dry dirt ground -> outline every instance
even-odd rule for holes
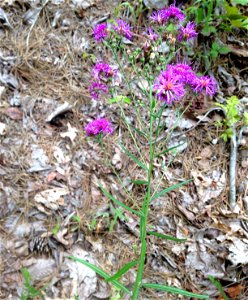
[[[130,179],[143,179],[144,175],[116,144],[120,137],[130,151],[135,151],[117,109],[102,102],[92,102],[88,90],[94,58],[101,59],[109,56],[92,40],[92,25],[114,17],[113,10],[118,1],[84,1],[85,8],[79,8],[69,0],[54,0],[42,2],[29,0],[5,1],[0,3],[0,66],[0,141],[0,299],[20,299],[24,284],[21,269],[28,268],[33,286],[40,290],[45,299],[118,299],[118,292],[87,268],[68,259],[68,254],[86,259],[112,274],[129,261],[136,258],[139,248],[139,224],[134,215],[126,214],[126,218],[115,216],[119,209],[105,197],[97,187],[98,181],[119,200],[133,207],[141,207],[143,188],[130,183]],[[213,123],[224,116],[213,112],[199,126],[171,142],[170,147],[183,141],[185,146],[176,157],[165,155],[156,162],[154,187],[162,177],[162,188],[192,178],[192,182],[155,200],[151,207],[149,222],[154,230],[180,238],[187,238],[187,242],[179,244],[150,237],[144,277],[148,281],[180,287],[192,292],[209,294],[211,299],[223,299],[208,278],[210,274],[218,278],[231,299],[248,299],[248,258],[247,138],[244,134],[244,147],[239,147],[237,166],[237,205],[233,212],[228,205],[228,189],[229,144],[221,141],[219,129]],[[248,96],[245,71],[245,57],[235,51],[221,58],[222,74],[215,64],[213,71],[225,96],[236,94],[242,98]],[[114,122],[116,133],[108,138],[102,149],[94,139],[86,139],[83,128],[86,123],[96,117],[106,115]],[[193,127],[197,121],[196,117],[204,114],[210,107],[201,108],[185,115],[177,129],[179,133]],[[173,296],[160,292],[143,290],[140,299],[185,299],[179,296]],[[135,271],[129,271],[122,280],[130,288],[135,281]],[[167,126],[176,117],[169,107],[163,116]],[[145,156],[148,152],[148,147],[140,142],[139,147]],[[162,163],[168,167],[163,178],[159,167]],[[128,106],[125,113],[132,119],[135,113]],[[131,195],[128,199],[125,190]]]

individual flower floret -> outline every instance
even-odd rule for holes
[[[145,34],[147,38],[151,41],[156,41],[158,38],[158,33],[157,35],[151,27],[148,27],[148,30],[146,34]]]
[[[177,38],[179,42],[180,41],[187,41],[192,39],[196,37],[198,33],[195,30],[195,26],[196,26],[194,22],[189,22],[185,27],[181,26],[179,30],[179,34]]]
[[[153,90],[155,93],[158,99],[167,103],[167,104],[171,104],[174,101],[179,101],[185,94],[185,90],[183,85],[184,84],[180,82],[179,77],[176,76],[169,70],[165,71],[162,71],[160,75],[156,78],[153,86]]]
[[[163,25],[164,24],[166,20],[164,12],[166,11],[163,9],[152,13],[149,18],[155,22],[156,23],[160,25]]]
[[[114,130],[111,123],[108,119],[104,118],[100,118],[91,122],[85,126],[86,135],[89,136],[95,136],[101,134],[105,135],[110,134],[112,134]]]
[[[118,31],[118,34],[125,37],[130,40],[131,38],[132,40],[132,35],[133,35],[131,31],[130,30],[130,26],[126,21],[119,19],[120,20],[116,20],[117,25],[113,26],[113,28],[117,33]]]
[[[170,5],[167,9],[163,9],[163,13],[164,17],[165,20],[176,19],[179,21],[184,21],[185,17],[185,16],[182,11],[173,4],[174,5]]]
[[[92,82],[89,88],[89,89],[92,99],[97,100],[99,99],[99,96],[100,92],[105,93],[109,92],[108,91],[108,86],[106,84],[98,82]]]
[[[216,92],[217,88],[217,84],[214,78],[210,76],[203,76],[199,77],[196,77],[195,81],[194,82],[194,88],[195,92],[203,92],[207,95],[213,96]]]
[[[101,23],[103,24],[96,25],[94,29],[93,30],[93,34],[96,41],[99,42],[103,41],[107,36],[108,35],[107,28],[107,23]]]
[[[92,75],[95,79],[100,81],[102,79],[112,77],[115,73],[115,72],[111,66],[105,63],[101,62],[100,62],[96,64],[92,71]]]

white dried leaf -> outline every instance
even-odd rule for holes
[[[45,190],[35,195],[34,199],[36,203],[41,203],[50,209],[55,210],[59,209],[59,206],[63,206],[64,204],[64,199],[61,197],[69,194],[69,191],[67,187],[63,187],[65,188],[56,188]]]
[[[68,137],[71,141],[73,144],[75,137],[76,139],[77,133],[80,131],[76,128],[71,126],[69,122],[68,124],[67,122],[68,130],[67,132],[64,132],[60,134],[62,138]]]
[[[85,9],[86,9],[94,5],[95,4],[95,0],[72,0],[73,5],[78,8]]]
[[[1,122],[0,123],[0,135],[5,135],[7,132],[6,128],[8,128],[5,126],[7,125]]]
[[[8,18],[5,12],[1,7],[0,9],[0,21],[3,25],[7,27],[12,28],[12,27],[9,22]]]
[[[248,240],[246,239],[241,240],[235,237],[228,238],[232,240],[232,245],[229,246],[229,250],[230,254],[228,255],[228,259],[231,261],[234,266],[236,266],[239,264],[240,264],[244,265],[248,263],[248,254],[247,256],[248,250]]]

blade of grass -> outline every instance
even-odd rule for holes
[[[76,257],[72,256],[70,256],[66,257],[69,258],[84,265],[88,267],[94,271],[99,275],[105,279],[106,280],[107,280],[112,277],[111,276],[101,269],[94,265],[82,259],[80,259]],[[126,293],[130,294],[130,292],[124,285],[119,282],[115,280],[112,280],[112,284]]]
[[[119,145],[124,152],[134,161],[143,169],[146,171],[148,170],[146,166],[141,162],[129,151],[125,148],[125,146],[120,143]]]
[[[185,290],[174,287],[157,284],[151,283],[146,283],[142,284],[142,287],[154,289],[165,291],[170,293],[177,294],[188,297],[193,297],[199,299],[209,299],[209,296],[205,295],[196,294],[191,292],[189,292]]]
[[[176,184],[173,185],[157,193],[151,197],[151,201],[152,201],[162,196],[171,191],[188,183],[192,181],[192,179],[188,179],[190,180],[187,180],[183,182]]]
[[[185,143],[180,143],[182,144],[179,144],[170,148],[166,149],[158,154],[155,155],[155,157],[158,157],[167,153],[183,145]]]
[[[106,196],[116,204],[129,211],[140,217],[142,214],[139,212],[131,208],[118,200],[113,196],[106,191],[99,183],[98,185],[99,187],[105,196]]]
[[[135,266],[138,262],[138,260],[134,260],[136,261],[132,261],[126,264],[115,274],[106,280],[106,281],[111,282],[118,279],[123,275],[131,268]]]
[[[147,180],[131,180],[132,183],[139,185],[147,185],[148,184]]]
[[[159,233],[155,232],[148,231],[147,234],[155,236],[163,239],[170,240],[177,242],[184,242],[188,240],[186,239],[182,239],[176,238],[172,236]]]
[[[215,285],[218,290],[220,294],[220,296],[222,296],[224,300],[230,300],[230,299],[226,294],[224,291],[222,286],[220,282],[213,277],[215,276],[209,275],[208,277],[211,282]]]

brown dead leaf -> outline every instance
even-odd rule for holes
[[[15,107],[10,107],[6,109],[5,112],[5,113],[10,119],[15,120],[21,120],[23,117],[23,113],[19,108]]]
[[[245,287],[239,284],[228,288],[227,291],[227,293],[231,299],[235,298],[240,295],[242,291],[244,288]]]
[[[54,171],[50,173],[49,173],[47,177],[47,182],[49,183],[56,178],[57,174],[58,173]]]

